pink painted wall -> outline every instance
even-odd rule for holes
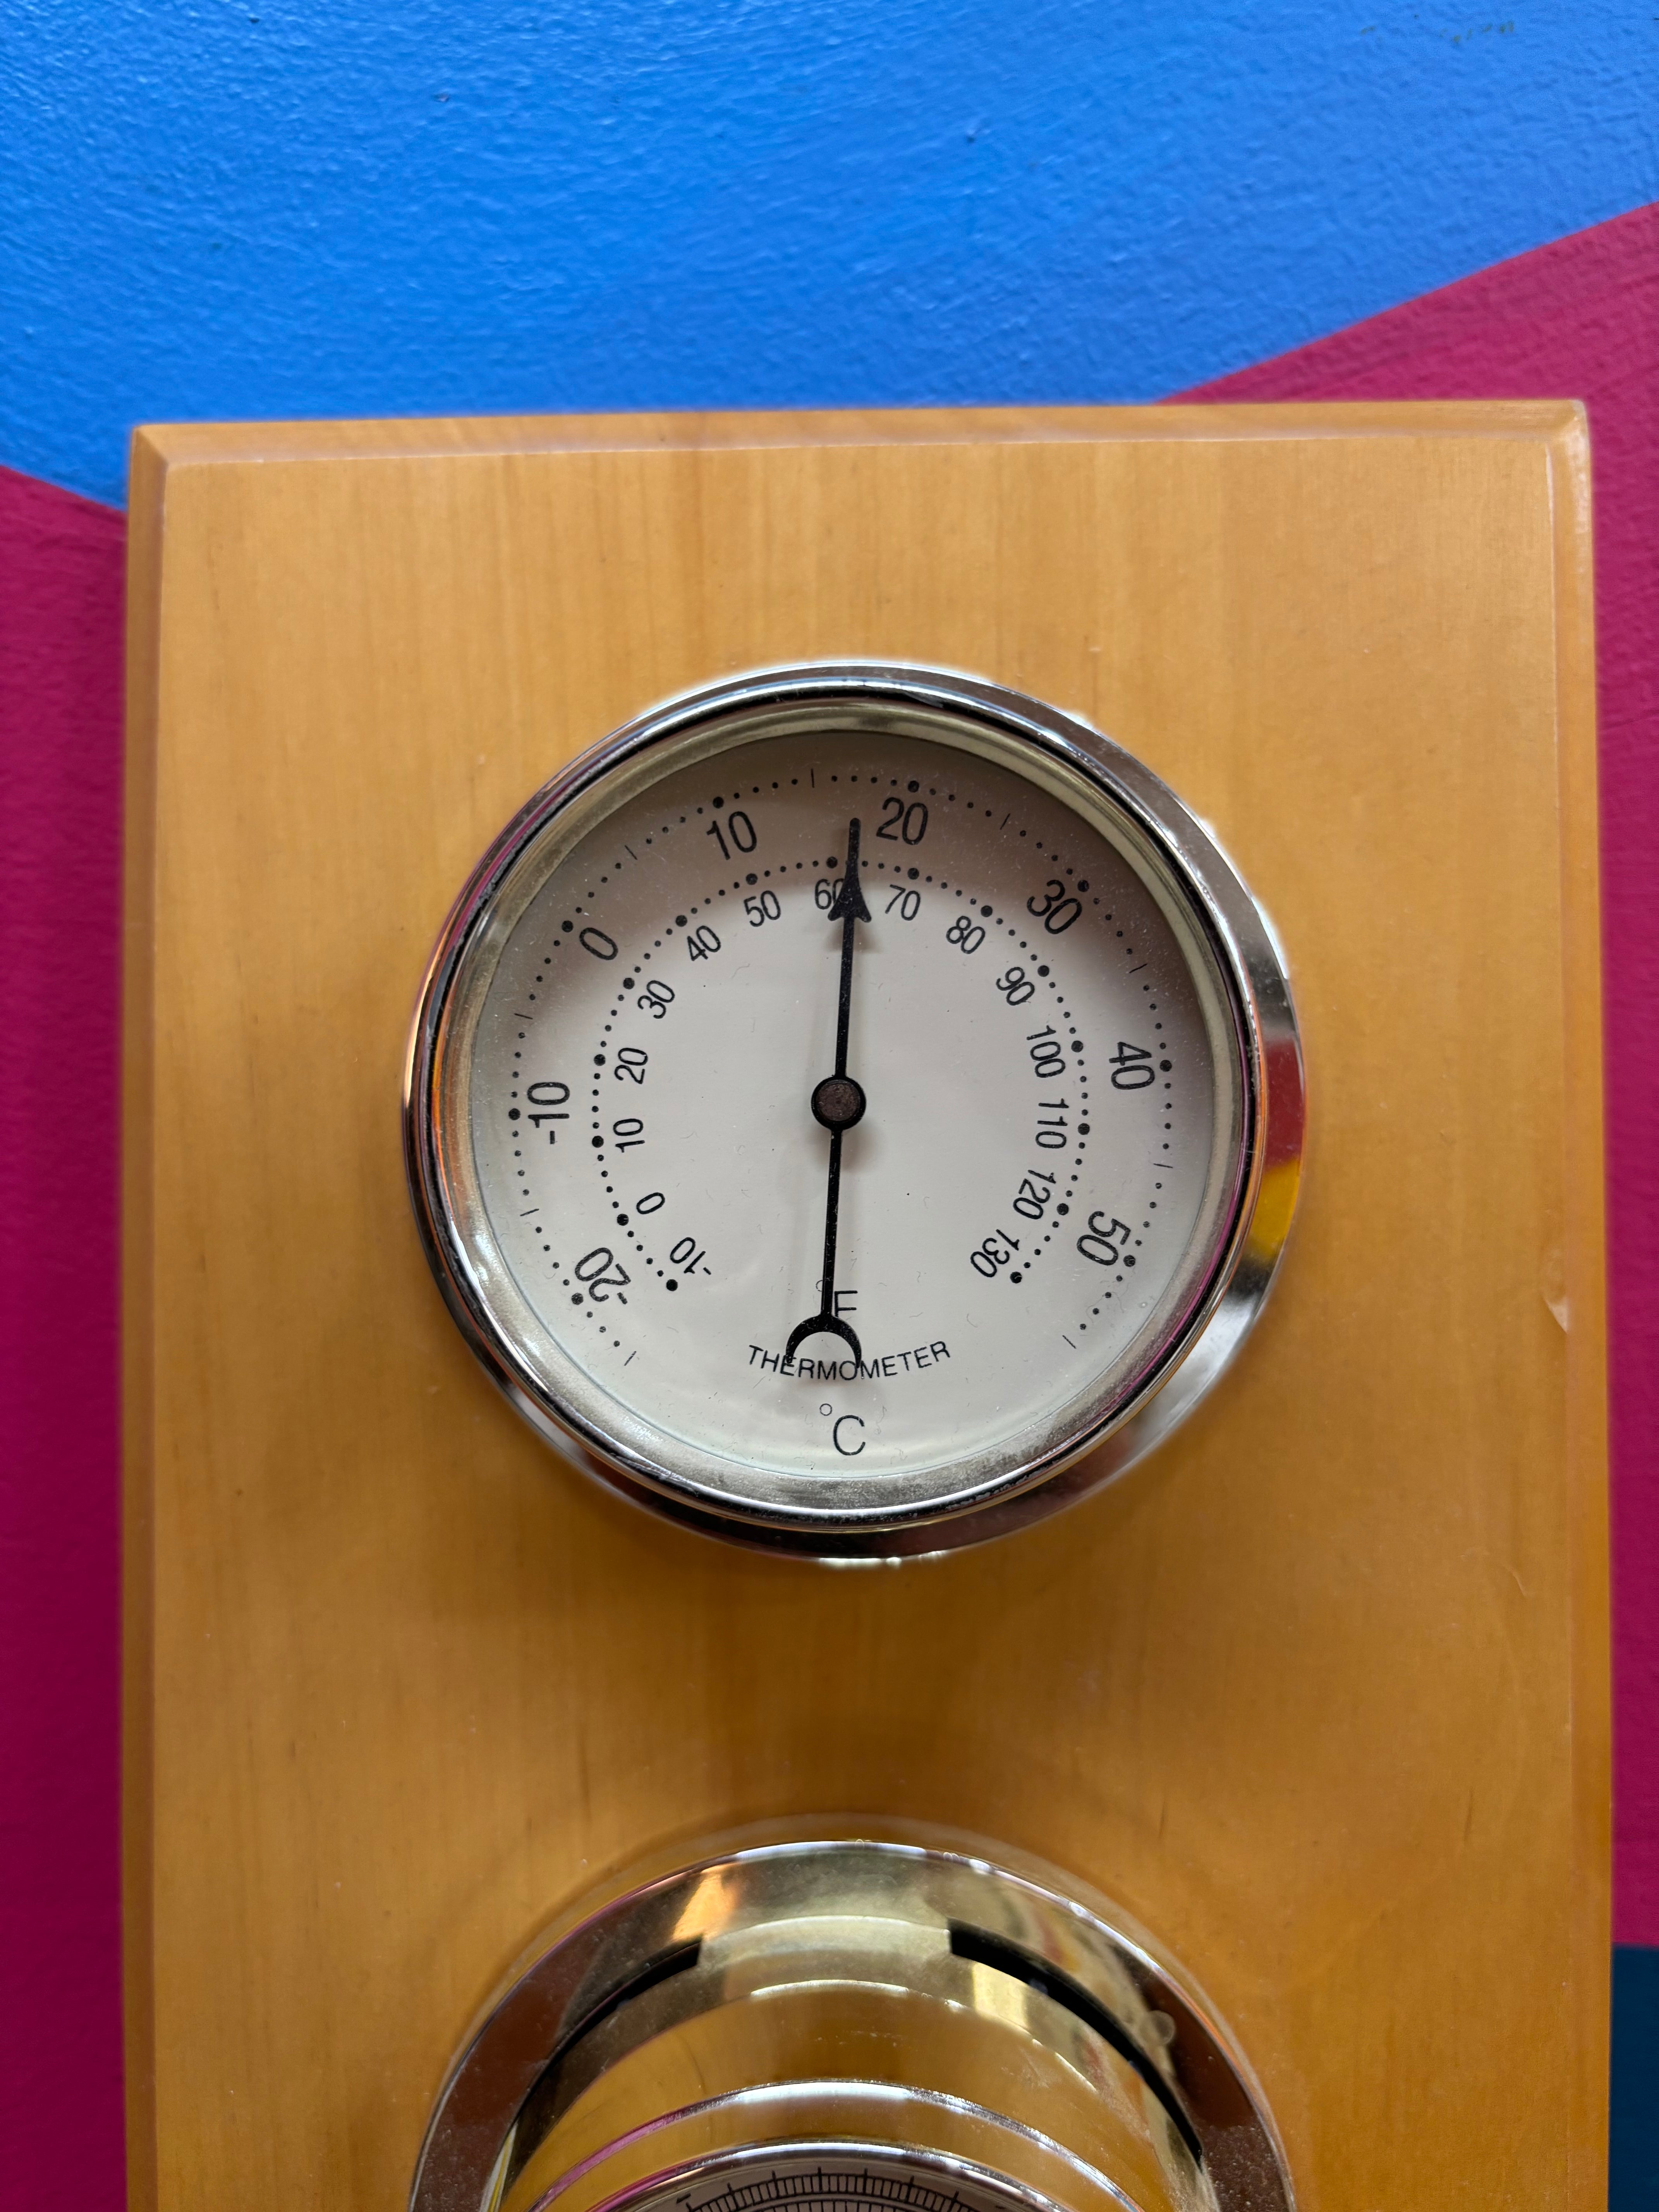
[[[121,2164],[118,1869],[118,1216],[123,518],[106,508],[0,470],[0,1218],[8,1248],[0,1279],[0,1945],[5,2043],[0,2094],[0,2203],[118,2204]],[[67,2188],[61,2162],[67,2156],[89,2185],[85,2199]]]

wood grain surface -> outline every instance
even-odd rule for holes
[[[1565,403],[191,428],[142,432],[133,472],[126,1154],[128,1986],[133,2204],[266,2211],[399,2204],[432,2096],[472,2006],[538,1919],[605,1869],[673,1834],[793,1812],[863,1809],[981,1831],[1070,1867],[1137,1912],[1204,1983],[1253,2059],[1285,2135],[1304,2212],[1596,2205],[1603,2197],[1607,1812],[1599,1001],[1586,455],[1581,416]],[[1311,1119],[1303,1202],[1279,1289],[1237,1367],[1170,1445],[1097,1499],[1028,1534],[942,1561],[853,1572],[751,1556],[658,1524],[568,1473],[500,1401],[446,1316],[416,1242],[398,1149],[399,1061],[423,962],[449,902],[488,839],[556,764],[666,693],[756,665],[842,654],[941,662],[1038,693],[1140,754],[1214,827],[1282,933],[1304,1029]]]

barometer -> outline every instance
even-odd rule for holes
[[[1031,1861],[1011,1868],[969,1839],[851,1836],[729,1846],[580,1909],[538,1940],[476,2023],[441,2089],[420,2156],[410,2212],[1291,2212],[1291,2186],[1268,2110],[1241,2055],[1188,1977],[1117,1909]]]
[[[1210,833],[1151,771],[1091,729],[1040,702],[967,678],[905,666],[826,665],[761,672],[670,701],[572,762],[505,829],[463,890],[432,958],[408,1054],[404,1132],[415,1209],[436,1277],[463,1333],[512,1401],[550,1441],[634,1498],[708,1531],[835,1557],[937,1552],[1014,1527],[1114,1475],[1167,1431],[1218,1375],[1257,1312],[1279,1260],[1295,1197],[1303,1109],[1302,1066],[1286,975],[1269,926]]]

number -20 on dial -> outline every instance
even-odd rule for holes
[[[1031,699],[931,670],[834,665],[766,672],[671,702],[573,762],[507,827],[466,885],[434,955],[409,1053],[405,1137],[416,1211],[438,1280],[464,1333],[517,1407],[549,1439],[629,1493],[696,1526],[754,1541],[845,1557],[939,1550],[1016,1526],[1107,1479],[1162,1436],[1220,1370],[1266,1295],[1293,1204],[1304,1103],[1288,983],[1268,928],[1235,872],[1194,817],[1146,769],[1088,728]]]

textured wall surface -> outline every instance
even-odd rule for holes
[[[1659,2203],[1644,2116],[1658,2077],[1659,1883],[1659,705],[1658,210],[1659,21],[1650,7],[1587,0],[1467,17],[1415,5],[1037,3],[1012,12],[981,0],[624,0],[371,9],[355,0],[155,6],[19,0],[0,68],[0,1941],[9,2062],[0,2074],[9,2193],[27,2204],[115,2207],[122,2191],[117,1917],[116,1126],[121,520],[126,435],[134,422],[181,416],[1159,398],[1191,386],[1242,397],[1577,395],[1589,403],[1596,471],[1608,1011],[1619,1802],[1614,2193],[1618,2212]]]
[[[118,2205],[121,2172],[118,1771],[119,1632],[118,1198],[124,520],[118,514],[0,469],[0,2128],[19,2146],[18,2203]],[[63,2168],[62,2142],[71,2142],[94,2186],[83,2201]]]
[[[217,0],[187,7],[20,0],[11,37],[9,372],[0,459],[104,499],[118,499],[132,418],[1150,398],[1269,356],[1654,197],[1655,19],[1629,0],[1553,0],[1500,14],[1352,0],[416,0],[396,11],[319,0]]]

